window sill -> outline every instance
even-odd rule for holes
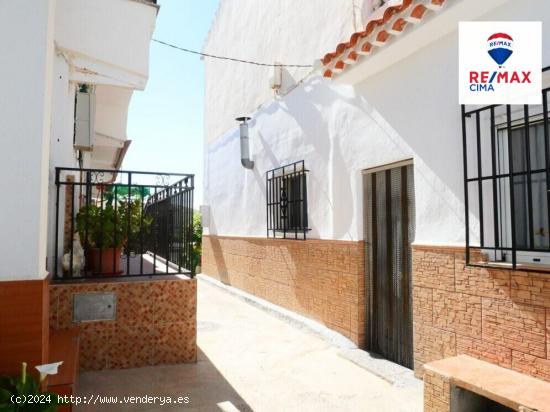
[[[514,269],[512,262],[491,261],[486,262],[470,262],[465,266],[472,267],[477,267],[489,269],[496,269],[511,270],[520,271],[537,272],[541,272],[550,273],[550,265],[546,264],[524,263],[518,262]]]

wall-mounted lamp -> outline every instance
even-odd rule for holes
[[[241,162],[242,166],[248,169],[254,169],[254,161],[250,161],[249,146],[248,121],[252,118],[244,116],[246,117],[239,117],[234,119],[241,123],[239,124],[240,131],[240,140],[241,158]]]

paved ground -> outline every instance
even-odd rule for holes
[[[422,390],[419,384],[399,386],[392,385],[340,355],[341,350],[318,337],[308,333],[227,293],[204,281],[199,281],[198,332],[199,357],[198,364],[154,367],[126,370],[82,373],[79,393],[83,395],[98,394],[108,396],[189,396],[191,403],[181,406],[138,405],[80,406],[77,411],[91,410],[198,411],[333,411],[394,411],[413,412],[422,410]]]

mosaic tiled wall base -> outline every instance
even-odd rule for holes
[[[153,365],[195,362],[197,353],[196,338],[197,279],[171,277],[166,280],[97,281],[84,283],[51,284],[50,289],[50,328],[55,329],[63,329],[77,325],[80,327],[80,370],[95,370],[129,368]],[[74,293],[115,293],[117,302],[116,320],[73,323],[73,297]]]

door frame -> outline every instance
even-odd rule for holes
[[[373,331],[371,321],[375,318],[373,314],[373,305],[375,301],[374,296],[375,290],[373,290],[372,263],[370,254],[372,246],[369,242],[369,226],[372,218],[369,212],[369,190],[365,179],[370,175],[395,169],[407,166],[411,166],[410,170],[412,181],[412,196],[407,198],[408,201],[406,205],[402,203],[401,207],[406,207],[410,218],[407,228],[403,235],[407,237],[406,242],[408,244],[410,255],[409,267],[407,269],[409,273],[408,302],[408,310],[410,318],[409,354],[410,360],[410,365],[405,365],[412,369],[414,364],[413,333],[413,323],[412,280],[412,245],[414,241],[414,236],[409,238],[408,233],[411,223],[413,227],[414,234],[415,218],[416,194],[414,190],[414,162],[412,158],[397,161],[365,169],[362,170],[363,210],[363,237],[365,246],[365,264],[364,268],[365,284],[365,348],[369,350],[374,341],[372,335]],[[394,328],[395,339],[399,339],[399,333]],[[409,215],[412,207],[412,216]],[[390,361],[397,362],[397,361],[390,359]]]

